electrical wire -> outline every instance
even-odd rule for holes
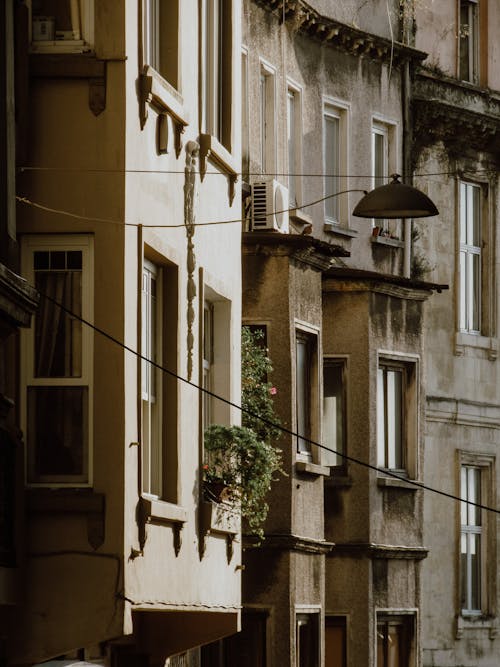
[[[26,197],[16,195],[16,200],[21,203],[25,204],[44,211],[60,215],[64,215],[76,219],[94,222],[98,222],[123,226],[127,226],[149,228],[185,228],[185,223],[171,225],[147,224],[135,223],[113,220],[90,216],[85,216],[64,210],[52,208],[36,202],[34,202]],[[367,190],[357,189],[347,189],[301,205],[301,209],[310,207],[334,197],[351,192],[358,192],[366,194]],[[209,221],[198,223],[193,223],[193,226],[201,227],[213,225],[243,223],[247,222],[245,218],[238,218],[229,220]],[[297,207],[293,207],[258,215],[261,217],[269,217],[292,211]]]
[[[18,168],[19,173],[36,171],[39,172],[49,172],[84,173],[127,174],[158,174],[185,175],[185,170],[142,169],[122,169],[100,168],[66,167],[22,166]],[[298,177],[321,178],[346,178],[353,179],[357,178],[374,180],[374,174],[330,174],[322,172],[280,172],[276,171],[268,172],[248,172],[231,172],[230,175],[238,177],[246,176],[265,177]],[[422,178],[433,176],[449,175],[453,176],[463,174],[462,170],[455,169],[437,172],[415,173],[412,176]],[[207,171],[205,172],[195,171],[190,173],[202,176],[222,176],[227,177],[227,173],[223,171]],[[493,170],[484,169],[474,170],[474,174],[489,173]],[[382,177],[375,177],[379,179],[389,180],[390,175]]]
[[[256,413],[193,382],[179,375],[135,350],[101,328],[76,314],[52,297],[38,290],[39,295],[50,301],[71,317],[81,322],[120,347],[154,367],[189,386],[246,414],[261,421],[261,422],[295,438],[299,438],[313,446],[337,455],[349,462],[404,482],[407,484],[480,509],[500,515],[500,509],[493,508],[483,504],[463,499],[456,495],[411,479],[402,476],[387,469],[379,467],[352,456],[344,453],[305,437],[290,429],[274,422]]]

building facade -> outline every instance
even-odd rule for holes
[[[19,422],[26,439],[24,547],[18,564],[18,588],[5,650],[9,664],[36,664],[52,658],[109,661],[113,664],[199,664],[199,646],[240,630],[241,549],[238,522],[204,499],[202,488],[203,428],[209,422],[238,423],[239,413],[226,402],[238,404],[240,395],[240,197],[237,177],[240,161],[239,101],[240,9],[238,0],[155,2],[81,0],[56,3],[34,0],[16,5],[17,111],[26,124],[25,151],[17,166],[18,226],[22,276],[40,293],[40,305],[31,328],[20,339]]]

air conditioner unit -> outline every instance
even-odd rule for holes
[[[252,184],[252,231],[271,230],[286,234],[289,233],[289,210],[288,189],[277,181],[273,179],[264,181],[256,182]]]

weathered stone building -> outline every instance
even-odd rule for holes
[[[424,480],[429,485],[486,507],[498,508],[500,416],[498,341],[498,249],[500,98],[499,50],[500,8],[497,2],[486,0],[474,2],[451,0],[427,7],[424,2],[416,6],[416,45],[430,54],[415,78],[412,106],[413,120],[413,164],[418,177],[414,181],[433,198],[441,212],[433,225],[418,225],[429,278],[450,284],[450,290],[437,301],[430,303],[427,322],[426,427]],[[422,643],[424,665],[494,666],[499,662],[498,514],[427,493],[424,506],[424,542],[430,553],[423,566],[423,592]]]

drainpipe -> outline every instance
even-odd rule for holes
[[[411,161],[412,135],[412,128],[410,114],[411,84],[410,71],[410,63],[409,59],[404,62],[402,73],[402,87],[403,135],[403,182],[412,185]],[[405,219],[403,223],[404,225],[404,259],[403,276],[409,278],[411,273],[412,239],[413,219]]]

